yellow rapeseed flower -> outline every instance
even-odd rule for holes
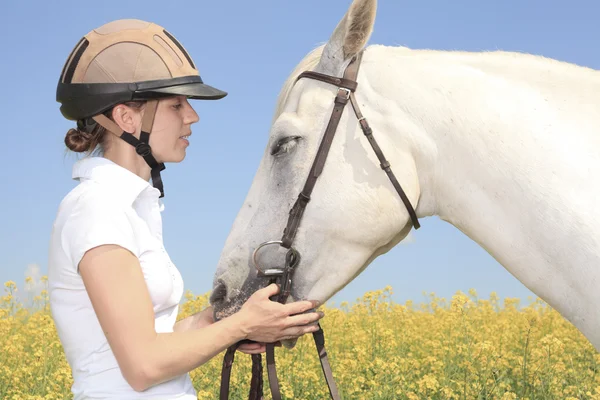
[[[428,303],[418,304],[412,300],[398,305],[391,300],[392,288],[388,286],[383,289],[367,293],[352,303],[345,302],[338,308],[326,305],[319,308],[326,313],[322,321],[331,365],[341,396],[348,399],[397,399],[401,400],[485,398],[504,400],[548,398],[600,400],[600,356],[582,334],[550,307],[538,299],[523,307],[518,299],[500,299],[494,292],[489,299],[478,299],[476,290],[469,290],[468,295],[458,291],[448,302],[432,293],[427,296]],[[62,399],[71,397],[70,390],[73,380],[48,307],[28,310],[18,304],[12,295],[18,288],[10,281],[5,283],[7,293],[0,304],[0,381],[11,385],[0,385],[0,399]],[[276,357],[282,394],[285,399],[325,399],[329,397],[311,335],[305,335],[299,339],[294,349],[277,348]],[[199,400],[218,398],[222,358],[221,354],[190,373]],[[250,356],[238,352],[231,378],[231,398],[246,398],[251,372]],[[187,291],[178,320],[208,307],[209,294],[195,295]],[[265,399],[271,399],[265,370]],[[47,289],[36,300],[47,301]]]

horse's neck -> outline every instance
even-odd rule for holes
[[[417,210],[422,215],[436,215],[455,226],[485,249],[524,284],[572,320],[586,314],[586,302],[599,301],[600,268],[591,266],[600,263],[600,214],[595,203],[600,197],[600,159],[597,155],[600,148],[600,120],[597,97],[592,108],[589,103],[591,97],[581,81],[567,93],[556,84],[556,93],[535,74],[535,67],[530,67],[531,82],[518,75],[510,61],[504,71],[501,65],[486,69],[447,55],[433,56],[403,56],[397,52],[381,65],[389,66],[369,75],[370,86],[392,102],[382,117],[396,120],[395,129],[410,137],[421,184],[421,197]],[[374,71],[377,63],[373,62],[366,69]],[[597,74],[591,84],[598,86]],[[413,131],[401,132],[408,127],[414,127]],[[546,68],[556,68],[549,61]],[[564,79],[575,80],[572,74]]]
[[[507,228],[511,224],[534,235],[539,229],[531,225],[536,219],[547,227],[560,227],[576,218],[582,202],[596,200],[597,185],[589,181],[600,175],[600,160],[597,156],[600,145],[600,135],[596,130],[600,123],[600,104],[590,105],[591,98],[598,104],[597,97],[589,96],[590,90],[579,90],[575,85],[567,95],[556,84],[557,96],[552,97],[552,88],[542,83],[534,67],[529,67],[534,83],[524,84],[526,77],[514,73],[514,63],[509,60],[504,70],[491,62],[487,70],[481,60],[475,68],[474,56],[427,55],[421,56],[392,50],[385,63],[375,60],[385,54],[385,48],[376,50],[364,67],[368,76],[368,88],[384,97],[375,102],[381,118],[402,143],[399,148],[409,145],[417,163],[422,194],[418,206],[420,215],[437,215],[478,240],[486,240],[478,233],[480,225],[486,225],[486,231]],[[600,223],[596,215],[585,212],[587,225]],[[596,75],[594,84],[600,91],[600,79]],[[578,197],[573,199],[574,190],[582,190]],[[586,82],[580,82],[580,87],[585,88]],[[527,64],[517,67],[526,70]],[[546,68],[554,68],[551,61]]]

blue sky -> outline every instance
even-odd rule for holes
[[[114,19],[135,18],[155,22],[167,28],[188,49],[206,82],[229,92],[229,96],[219,102],[192,102],[200,117],[185,160],[180,164],[169,164],[163,173],[166,195],[163,215],[165,246],[184,277],[185,287],[197,294],[209,291],[222,246],[251,183],[265,146],[277,94],[290,71],[309,50],[326,41],[351,1],[302,0],[297,2],[199,1],[103,1],[4,1],[0,9],[0,47],[3,53],[0,71],[2,77],[1,122],[4,131],[0,138],[2,199],[0,237],[0,282],[14,280],[22,288],[26,269],[47,272],[48,237],[58,204],[75,183],[70,178],[75,156],[65,154],[63,138],[72,124],[61,117],[55,98],[56,83],[66,58],[79,39],[90,30]],[[412,2],[381,0],[371,43],[448,50],[509,50],[538,54],[594,68],[600,68],[598,3],[579,1],[428,1]],[[423,291],[448,298],[458,290],[476,289],[483,298],[495,290],[500,297],[519,297],[526,302],[530,292],[474,242],[453,227],[435,218],[422,220],[422,228],[413,234],[413,242],[402,245],[374,261],[368,269],[333,299],[352,301],[366,292],[392,285],[396,302],[424,300]]]

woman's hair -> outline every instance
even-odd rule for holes
[[[91,153],[98,148],[102,152],[104,152],[106,145],[106,137],[107,131],[104,127],[97,123],[94,123],[93,129],[89,132],[82,127],[72,128],[66,134],[64,141],[68,149],[74,152],[81,153],[86,152]],[[144,101],[131,101],[122,103],[134,109],[141,110],[146,102]],[[103,113],[103,114],[112,120],[112,112],[114,107]]]

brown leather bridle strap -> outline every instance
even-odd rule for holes
[[[327,383],[331,398],[334,400],[342,400],[338,392],[329,362],[325,345],[324,333],[319,323],[319,330],[313,333],[313,337],[318,354],[322,370],[324,374]],[[277,376],[273,344],[267,344],[266,348],[267,366],[270,387],[271,387],[272,400],[282,400],[278,379]]]
[[[304,71],[297,77],[296,81],[302,78],[309,78],[321,81],[343,88],[345,88],[353,92],[357,89],[357,83],[355,79],[350,76],[345,75],[351,75],[352,71],[347,70],[344,77],[340,78],[328,75],[313,71]],[[353,62],[353,64],[358,64],[361,62],[358,60],[357,62]]]
[[[228,400],[229,398],[230,381],[231,373],[236,351],[239,345],[244,342],[239,342],[227,348],[223,362],[221,377],[220,400]],[[263,394],[262,362],[260,354],[254,354],[251,356],[252,360],[252,372],[251,383],[249,393],[249,400],[263,400]]]
[[[220,398],[222,400],[227,400],[229,397],[230,377],[233,364],[235,357],[235,353],[239,344],[236,343],[228,348],[225,354],[223,361],[221,377]]]
[[[274,343],[270,343],[266,345],[266,355],[267,369],[270,388],[271,392],[272,400],[281,400],[281,395],[276,369]]]
[[[319,330],[313,333],[314,340],[319,357],[320,363],[327,383],[331,398],[334,400],[339,400],[341,398],[338,392],[330,365],[328,359],[327,353],[325,345],[324,333],[319,323]]]
[[[289,214],[288,221],[281,240],[283,247],[290,248],[294,240],[317,179],[322,171],[346,103],[350,100],[363,132],[369,141],[381,164],[381,168],[385,171],[404,204],[408,212],[414,227],[418,229],[420,225],[415,211],[406,195],[391,169],[390,164],[385,158],[373,135],[372,130],[363,116],[354,95],[357,85],[357,78],[362,58],[362,51],[350,63],[346,69],[343,78],[339,78],[312,71],[306,71],[300,74],[298,78],[308,78],[339,86],[333,111],[318,151],[305,184]]]
[[[413,207],[391,169],[390,163],[386,159],[374,137],[373,132],[366,119],[362,114],[355,98],[354,93],[350,93],[350,100],[363,132],[367,138],[380,162],[380,167],[385,171],[404,204],[412,221],[413,225],[417,230],[420,226],[416,213]]]
[[[345,91],[340,88],[336,97],[333,111],[316,156],[305,184],[289,214],[288,222],[283,234],[282,241],[282,247],[289,248],[293,242],[307,204],[310,200],[310,197],[317,180],[323,169],[330,148],[345,106],[349,99],[350,90]]]
[[[249,400],[263,400],[263,382],[262,363],[261,354],[252,354],[252,371],[251,384],[249,394]]]
[[[282,242],[282,247],[290,248],[294,240],[305,210],[317,180],[323,170],[332,143],[344,110],[352,92],[356,90],[357,86],[356,78],[361,55],[352,61],[346,69],[343,78],[339,78],[312,71],[306,71],[300,74],[297,79],[308,78],[338,86],[338,92],[334,100],[334,107],[316,156],[304,186],[289,214],[288,221],[283,233]]]
[[[324,333],[319,323],[319,330],[313,333],[313,337],[318,354],[322,370],[325,377],[330,395],[333,400],[341,400],[333,375],[325,346]],[[223,362],[221,377],[220,400],[229,400],[230,380],[231,372],[237,348],[240,344],[238,343],[229,347],[226,352]],[[275,347],[273,343],[268,343],[266,347],[267,370],[272,400],[281,400],[282,398],[276,370],[275,353]],[[259,400],[263,399],[262,361],[260,354],[252,354],[252,371],[251,384],[249,394],[249,400]]]

